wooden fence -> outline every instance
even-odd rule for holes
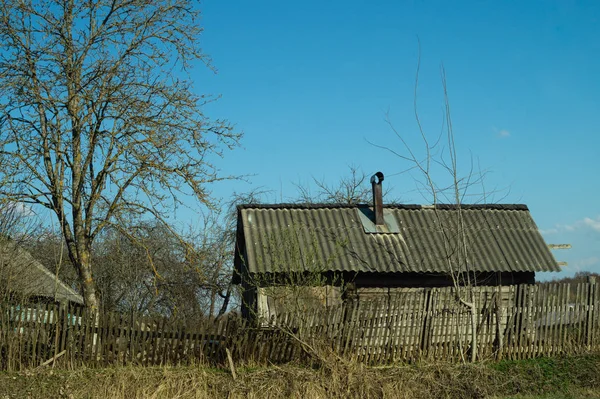
[[[111,313],[92,313],[81,307],[62,307],[52,304],[0,304],[0,369],[17,369],[34,367],[52,362],[70,366],[105,366],[115,364],[159,365],[204,362],[223,364],[227,348],[235,361],[284,362],[309,356],[311,350],[326,350],[372,364],[381,364],[401,361],[434,360],[460,361],[469,359],[476,336],[476,359],[501,358],[519,359],[547,355],[600,350],[600,299],[595,280],[587,283],[526,285],[482,288],[474,291],[475,314],[462,303],[452,288],[436,288],[405,292],[382,300],[354,302],[310,311],[288,313],[257,324],[233,317],[193,325],[173,322],[165,318],[159,319]]]
[[[5,303],[0,305],[0,370],[16,370],[54,363],[71,367],[82,365],[93,367],[132,364],[147,366],[154,365],[206,363],[222,365],[225,361],[225,348],[229,348],[236,360],[244,359],[260,362],[273,361],[282,362],[302,356],[302,350],[290,340],[290,335],[283,330],[270,328],[256,328],[249,321],[234,317],[202,323],[191,326],[165,318],[154,318],[114,313],[95,313],[79,306],[59,306],[55,304],[23,304]]]
[[[482,287],[473,291],[474,298],[462,298],[475,302],[475,314],[457,298],[456,292],[451,288],[435,288],[409,291],[384,300],[343,305],[302,315],[289,314],[272,321],[272,326],[287,326],[303,339],[325,336],[337,353],[354,357],[361,361],[375,364],[402,361],[431,360],[464,361],[470,359],[473,339],[472,325],[475,324],[476,352],[477,359],[503,358],[518,359],[549,355],[584,352],[600,349],[600,299],[596,284],[593,280],[587,283],[526,285],[495,287]]]

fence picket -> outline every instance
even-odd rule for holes
[[[583,326],[583,322],[582,318],[583,314],[583,308],[582,301],[584,297],[583,294],[583,288],[581,283],[577,283],[576,294],[576,300],[577,334],[577,346],[579,347],[581,344]]]

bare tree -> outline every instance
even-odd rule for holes
[[[78,286],[78,277],[77,272],[70,260],[68,256],[68,251],[61,233],[55,228],[46,226],[42,226],[27,240],[23,241],[22,245],[32,256],[61,281],[71,288]]]
[[[187,230],[175,235],[160,223],[150,221],[136,224],[134,219],[116,229],[109,227],[96,237],[91,251],[100,306],[103,310],[174,316],[179,319],[199,322],[205,318],[221,317],[229,308],[231,303],[238,304],[236,293],[231,284],[233,254],[236,235],[238,203],[258,203],[263,192],[256,190],[242,195],[234,194],[228,206],[207,212]],[[26,247],[35,258],[69,285],[77,281],[76,271],[66,254],[66,246],[61,236],[48,228],[26,242]],[[123,228],[128,231],[127,235],[122,233]]]
[[[150,315],[167,316],[181,320],[200,322],[212,312],[218,297],[225,292],[231,276],[231,270],[217,263],[221,258],[227,267],[229,259],[221,242],[222,225],[209,220],[199,232],[174,234],[160,222],[152,221],[127,225],[128,235],[122,234],[121,229],[107,228],[95,239],[91,253],[99,305],[103,310]],[[67,250],[62,237],[50,231],[45,231],[32,240],[28,240],[26,247],[36,259],[69,285],[77,281],[77,272],[66,255]],[[227,282],[223,277],[226,269],[229,273]]]
[[[210,265],[211,275],[211,284],[204,288],[209,290],[210,300],[210,316],[221,317],[231,308],[232,299],[235,306],[241,304],[241,291],[235,290],[232,282],[233,272],[233,261],[234,257],[238,224],[238,205],[258,204],[263,202],[264,196],[271,192],[259,187],[245,193],[233,193],[225,209],[220,213],[215,214],[213,218],[214,223],[206,223],[210,228],[204,230],[203,239],[199,240],[205,264]],[[215,310],[219,307],[218,312]]]
[[[111,227],[127,235],[121,220],[127,217],[151,217],[168,226],[167,218],[174,208],[184,204],[183,198],[193,196],[202,204],[211,206],[211,197],[206,185],[222,178],[211,162],[223,149],[236,146],[240,137],[227,121],[207,119],[201,107],[212,98],[196,95],[189,80],[189,68],[199,61],[210,66],[210,61],[202,52],[199,45],[199,12],[192,0],[166,0],[149,2],[141,0],[48,0],[3,0],[0,4],[0,133],[1,154],[7,161],[0,173],[6,182],[0,194],[12,201],[48,208],[55,214],[65,240],[69,258],[77,270],[87,307],[95,308],[99,305],[91,255],[93,242],[104,229]]]
[[[388,114],[385,120],[400,143],[401,150],[397,151],[388,146],[373,145],[391,152],[409,164],[408,169],[413,175],[419,192],[433,205],[432,210],[435,214],[437,232],[443,236],[444,258],[440,259],[452,280],[458,302],[467,309],[470,315],[470,360],[475,361],[477,357],[477,313],[474,290],[476,284],[475,275],[472,269],[474,254],[470,252],[471,247],[467,230],[472,230],[478,226],[468,226],[464,218],[463,205],[467,197],[476,198],[476,202],[488,202],[488,194],[482,184],[486,173],[475,169],[472,158],[467,173],[463,176],[459,165],[451,114],[445,70],[442,64],[441,74],[443,93],[443,111],[444,117],[441,132],[432,139],[424,130],[418,111],[418,91],[420,64],[420,50],[414,89],[414,113],[422,143],[422,148],[414,148],[409,145],[403,133],[397,131]],[[441,204],[451,204],[454,212],[443,212]],[[481,191],[473,192],[479,186]]]
[[[181,319],[201,321],[206,313],[199,295],[199,286],[205,280],[196,263],[195,251],[189,251],[190,244],[182,242],[182,237],[173,234],[160,223],[150,222],[129,228],[137,230],[135,242],[115,229],[107,230],[94,246],[93,258],[97,268],[96,276],[103,309],[175,317]]]
[[[40,229],[40,223],[35,215],[30,214],[28,209],[13,203],[0,203],[0,300],[5,300],[9,298],[23,299],[29,296],[40,295],[41,291],[51,296],[52,287],[40,287],[39,274],[35,260],[22,248]]]
[[[329,184],[323,179],[319,180],[313,176],[311,184],[305,184],[297,183],[298,196],[295,202],[307,204],[316,203],[341,204],[369,204],[373,202],[371,188],[369,184],[370,175],[366,174],[361,168],[354,165],[350,165],[348,174],[342,177],[335,183]],[[386,189],[382,196],[389,195],[390,190]]]

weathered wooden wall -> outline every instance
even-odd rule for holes
[[[341,288],[333,285],[326,285],[317,287],[303,286],[283,286],[263,287],[257,288],[257,317],[267,320],[280,314],[299,311],[304,312],[309,311],[318,307],[325,307],[338,306],[342,304],[342,299]]]

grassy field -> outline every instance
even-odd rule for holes
[[[0,399],[17,398],[101,398],[105,399],[166,398],[346,398],[510,398],[520,399],[541,398],[600,398],[600,354],[550,359],[542,358],[532,360],[466,365],[434,364],[373,368],[351,362],[337,360],[310,368],[294,365],[262,367],[239,367],[235,381],[229,371],[201,366],[193,367],[160,367],[146,368],[136,367],[74,370],[50,369],[16,373],[0,373]]]

